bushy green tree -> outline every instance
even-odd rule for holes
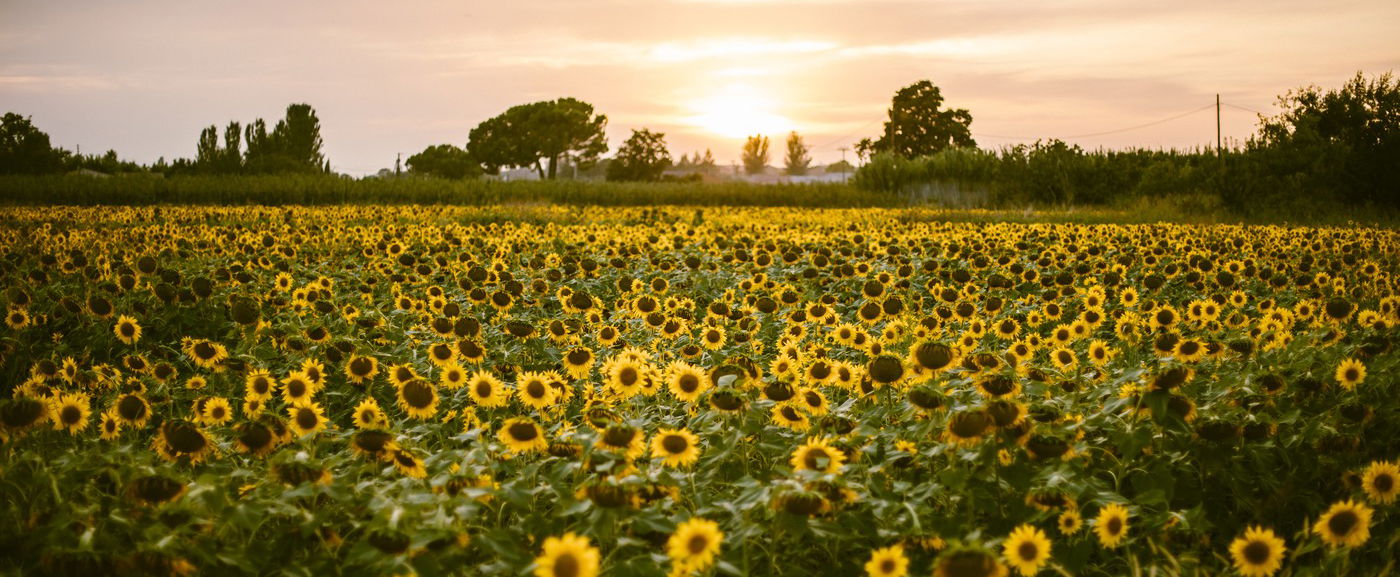
[[[492,174],[503,167],[533,167],[542,179],[553,179],[562,160],[569,156],[584,170],[608,150],[604,132],[608,121],[606,116],[594,113],[593,105],[571,98],[561,98],[556,100],[536,102],[512,107],[503,113],[482,122],[470,132],[467,152]]]
[[[939,88],[926,79],[899,90],[894,96],[882,136],[876,140],[864,139],[856,146],[862,158],[876,153],[887,152],[909,158],[930,155],[951,147],[976,147],[970,132],[971,114],[967,109],[942,109],[944,99]]]
[[[30,118],[14,113],[6,113],[0,121],[0,174],[44,174],[56,172],[62,169],[62,154],[51,147],[49,136],[34,126]]]
[[[428,146],[424,151],[411,156],[406,160],[410,173],[454,180],[478,176],[481,172],[480,167],[464,149],[448,144]]]
[[[608,166],[606,174],[607,181],[656,181],[660,179],[665,170],[671,166],[672,160],[664,141],[664,134],[646,129],[632,131],[631,135],[619,149],[617,155]]]

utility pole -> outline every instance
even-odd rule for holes
[[[844,146],[837,148],[842,154],[841,163],[842,161],[842,168],[843,180],[847,172],[846,152],[849,150],[849,147]]]
[[[401,162],[402,152],[397,153],[395,167],[395,176],[396,178],[401,176]]]
[[[1217,92],[1216,97],[1216,104],[1217,136],[1217,152],[1218,158],[1223,158],[1223,151],[1221,135],[1221,105],[1220,96]]]

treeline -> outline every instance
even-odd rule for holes
[[[142,205],[165,204],[227,205],[434,204],[489,205],[520,203],[547,203],[569,205],[637,206],[654,205],[840,207],[891,207],[905,204],[899,196],[857,189],[843,184],[761,185],[738,182],[705,184],[661,182],[657,183],[562,180],[527,181],[419,179],[355,179],[318,174],[287,174],[283,175],[234,175],[97,179],[80,176],[0,176],[0,204],[37,205]]]
[[[930,153],[913,156],[878,150],[856,174],[855,185],[865,190],[933,200],[955,197],[958,202],[999,206],[1024,205],[1127,205],[1144,199],[1184,204],[1201,212],[1224,209],[1237,214],[1302,214],[1321,209],[1336,211],[1336,206],[1400,210],[1400,84],[1388,73],[1369,80],[1360,73],[1339,89],[1326,91],[1314,86],[1300,89],[1280,97],[1281,114],[1261,118],[1258,133],[1242,145],[1222,150],[1155,151],[1151,150],[1090,151],[1056,140],[989,150],[950,145]]]

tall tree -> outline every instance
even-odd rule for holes
[[[608,166],[606,176],[608,180],[621,181],[658,181],[666,169],[671,166],[672,160],[664,141],[664,134],[646,129],[632,130],[632,134],[620,147],[616,156]]]
[[[0,121],[0,174],[42,174],[62,171],[62,154],[51,147],[49,136],[34,126],[29,118],[15,113],[6,113]]]
[[[410,173],[448,179],[461,179],[471,176],[480,175],[481,169],[466,151],[456,146],[448,144],[443,144],[428,147],[423,151],[408,158],[407,163]]]
[[[555,178],[559,164],[567,157],[584,168],[594,163],[607,149],[605,132],[607,116],[594,113],[593,105],[571,98],[552,100],[514,106],[503,113],[482,122],[470,132],[467,152],[492,173],[503,167],[532,167],[543,180]]]
[[[792,131],[787,140],[787,151],[785,157],[785,170],[788,175],[805,175],[811,163],[811,159],[809,154],[809,150],[802,138],[796,131]]]
[[[895,95],[888,113],[890,119],[885,123],[883,136],[874,141],[863,141],[857,147],[863,156],[874,153],[889,152],[908,158],[931,155],[950,147],[972,147],[976,144],[970,133],[971,113],[965,109],[941,109],[944,102],[940,89],[926,79],[899,90]]]
[[[769,159],[769,140],[767,136],[761,135],[755,135],[747,138],[742,150],[742,160],[746,173],[752,175],[762,173],[765,169]]]
[[[220,163],[220,172],[233,173],[241,172],[243,162],[241,141],[242,135],[242,129],[239,122],[235,121],[229,123],[224,132],[224,146],[223,153]]]
[[[201,131],[197,146],[197,152],[195,162],[198,170],[211,173],[218,172],[223,160],[223,153],[219,146],[218,129],[216,125],[210,125]]]
[[[296,168],[309,172],[320,171],[325,160],[322,151],[323,143],[320,131],[320,123],[315,111],[308,103],[290,104],[286,110],[284,119],[278,122],[272,133],[281,148],[279,152],[287,157]]]

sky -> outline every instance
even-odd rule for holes
[[[358,175],[372,173],[433,144],[465,145],[471,127],[513,105],[568,96],[584,100],[607,116],[611,150],[639,127],[663,132],[673,156],[709,148],[723,165],[737,160],[746,133],[764,132],[774,141],[773,164],[781,164],[781,141],[790,130],[800,132],[820,164],[854,156],[839,149],[880,132],[893,93],[925,78],[941,88],[946,106],[970,110],[973,136],[984,149],[1054,137],[1089,148],[1190,148],[1215,144],[1215,95],[1222,97],[1221,124],[1226,142],[1247,140],[1262,113],[1273,114],[1278,95],[1302,86],[1338,87],[1358,72],[1377,75],[1400,66],[1400,1],[1196,0],[1159,1],[1097,0],[620,0],[400,1],[0,0],[0,110],[28,115],[55,145],[89,154],[115,149],[122,158],[144,163],[194,155],[198,133],[206,125],[280,118],[288,103],[309,102],[321,120],[325,154],[336,171]]]

